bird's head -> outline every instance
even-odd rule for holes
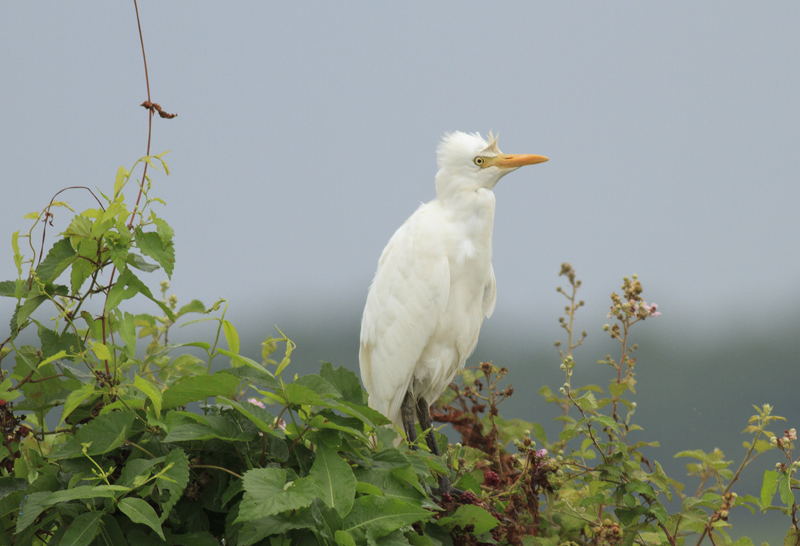
[[[447,194],[464,191],[476,191],[482,188],[491,190],[503,176],[523,166],[548,161],[547,157],[538,155],[518,154],[503,154],[499,149],[496,137],[490,132],[488,142],[477,133],[452,132],[444,136],[437,149],[437,161],[439,169],[436,176],[437,193],[442,197]]]

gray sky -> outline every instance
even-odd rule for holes
[[[176,230],[177,265],[172,284],[182,299],[225,297],[238,309],[262,312],[269,324],[281,323],[280,313],[295,305],[309,312],[331,305],[359,313],[380,252],[393,232],[420,204],[434,197],[435,146],[445,131],[500,131],[503,152],[547,154],[552,161],[514,173],[498,184],[494,260],[499,292],[494,321],[553,325],[562,304],[554,290],[561,261],[571,261],[584,280],[588,319],[598,328],[605,320],[607,296],[625,274],[639,273],[648,300],[659,302],[665,323],[714,323],[739,315],[754,321],[781,312],[797,317],[800,225],[797,220],[800,135],[800,5],[796,2],[569,3],[367,2],[268,3],[144,2],[140,5],[153,99],[179,118],[154,121],[152,153],[167,151],[172,177],[156,176],[156,193],[169,203],[163,214]],[[146,149],[145,87],[133,7],[131,2],[57,3],[5,2],[0,7],[0,120],[2,280],[16,276],[9,245],[11,232],[28,228],[21,215],[41,208],[58,189],[75,183],[109,190],[119,165],[130,166]],[[77,208],[92,205],[83,194],[68,197]],[[70,218],[61,213],[55,226],[63,230]]]

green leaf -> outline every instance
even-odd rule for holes
[[[795,499],[791,489],[789,477],[787,474],[781,473],[778,483],[779,487],[778,488],[781,500],[790,510],[795,501]]]
[[[783,542],[783,546],[800,546],[800,531],[794,528],[790,528],[785,537]]]
[[[337,389],[344,401],[362,406],[366,406],[367,402],[366,394],[363,390],[358,376],[350,370],[342,366],[334,369],[331,363],[327,362],[323,362],[320,371],[320,376],[326,380]]]
[[[135,358],[136,340],[136,336],[135,317],[131,313],[125,312],[122,319],[118,323],[118,330],[120,335],[125,343],[126,347],[125,351],[129,358]]]
[[[657,502],[651,506],[650,511],[657,519],[662,525],[666,526],[668,522],[668,514],[665,507],[659,502]]]
[[[141,523],[147,525],[157,533],[162,540],[165,540],[161,525],[154,509],[148,503],[141,499],[129,497],[125,497],[118,505],[119,509],[135,523]]]
[[[8,476],[4,477],[0,477],[0,500],[15,492],[28,488],[29,482],[23,478],[16,478]]]
[[[379,412],[371,408],[345,401],[338,401],[330,405],[334,408],[351,416],[355,417],[373,427],[377,427],[391,423],[391,421]]]
[[[334,398],[339,399],[342,395],[333,385],[319,375],[313,374],[309,374],[298,377],[294,382],[295,385],[301,385],[310,389],[324,398]]]
[[[238,333],[232,323],[227,320],[223,320],[223,326],[224,334],[230,351],[234,354],[238,355],[240,346]]]
[[[175,546],[219,546],[221,542],[208,532],[195,532],[181,535],[172,535],[172,541]]]
[[[367,532],[367,542],[369,546],[410,546],[410,543],[400,528],[390,533],[379,538],[374,537],[371,532]]]
[[[356,490],[359,494],[364,495],[374,495],[383,497],[385,494],[380,488],[370,483],[358,481],[356,486]]]
[[[252,383],[260,387],[267,387],[276,391],[281,389],[281,385],[273,375],[261,366],[256,367],[247,362],[247,367],[243,367],[221,370],[216,373],[228,374],[247,382]],[[223,351],[219,349],[217,351]]]
[[[231,366],[235,368],[245,365],[260,371],[273,377],[275,377],[261,365],[255,361],[251,359],[227,350],[221,349],[217,349],[218,353],[226,355],[232,359]],[[276,382],[279,388],[280,388],[280,384]]]
[[[392,470],[383,468],[373,468],[368,469],[364,468],[355,468],[356,479],[361,483],[373,485],[382,491],[379,496],[403,501],[416,506],[421,506],[424,496],[418,491],[392,474]]]
[[[41,361],[38,365],[38,367],[44,366],[56,360],[58,360],[66,356],[66,350],[61,350],[55,354]]]
[[[102,343],[98,342],[91,342],[91,348],[97,358],[101,361],[109,360],[108,361],[113,360],[113,356],[108,346]]]
[[[45,498],[50,495],[50,491],[41,491],[27,494],[21,504],[21,508],[16,523],[16,533],[19,534],[38,518],[38,516],[47,508],[41,503]]]
[[[229,502],[237,495],[244,490],[242,480],[238,479],[234,479],[230,484],[223,494],[220,500],[220,503],[223,507]]]
[[[72,263],[72,268],[70,276],[70,285],[73,293],[77,294],[87,279],[91,276],[95,269],[95,265],[90,261],[97,257],[97,242],[93,240],[85,240],[80,243],[78,255]]]
[[[81,426],[77,433],[51,455],[55,459],[71,458],[82,454],[83,444],[90,443],[87,454],[91,456],[102,454],[121,446],[132,432],[135,413],[127,409],[98,416],[89,422]]]
[[[357,498],[352,509],[342,524],[342,530],[348,532],[358,542],[366,541],[366,532],[370,531],[375,538],[384,536],[399,528],[421,521],[429,519],[433,514],[424,508],[396,499],[368,495]]]
[[[229,423],[229,427],[219,427],[209,426],[198,423],[187,423],[173,428],[163,441],[169,443],[184,441],[218,439],[229,442],[240,441],[252,441],[254,437],[253,434],[241,431],[236,427],[234,423]]]
[[[322,444],[316,446],[316,456],[308,476],[317,482],[319,496],[326,505],[336,510],[340,517],[344,517],[349,513],[354,501],[357,481],[349,464],[334,451]]]
[[[18,275],[21,276],[22,274],[22,268],[21,266],[23,258],[22,254],[20,252],[18,238],[19,240],[19,231],[17,231],[12,234],[12,248],[14,255],[14,261],[18,271]]]
[[[481,489],[480,484],[476,478],[472,473],[465,473],[454,485],[459,489],[466,491],[469,490],[478,494],[481,494]],[[478,471],[482,476],[483,472],[478,468]]]
[[[154,384],[144,379],[137,374],[135,374],[134,387],[144,393],[151,401],[157,418],[159,419],[162,405],[162,393]]]
[[[327,405],[323,399],[314,391],[299,384],[291,383],[286,385],[285,390],[288,397],[288,402],[297,405]]]
[[[190,303],[182,306],[179,310],[176,316],[180,317],[188,313],[205,313],[206,309],[204,305],[200,300],[194,299]]]
[[[245,522],[242,526],[238,536],[238,546],[249,546],[257,543],[264,538],[268,536],[285,536],[289,530],[293,529],[312,528],[317,526],[318,524],[311,513],[311,509],[306,508],[296,511],[278,514],[253,521]]]
[[[22,284],[20,280],[9,280],[0,282],[0,296],[5,297],[17,297],[17,286],[20,286],[20,294]]]
[[[75,518],[61,540],[60,546],[88,546],[92,541],[97,533],[100,522],[104,512],[98,511],[84,513]]]
[[[40,263],[36,270],[37,275],[41,281],[46,283],[55,281],[69,266],[75,260],[76,254],[69,239],[64,237],[52,246],[44,260]]]
[[[628,389],[629,385],[627,382],[616,383],[616,381],[612,381],[609,385],[609,393],[613,396],[619,397]]]
[[[92,383],[85,383],[77,390],[70,393],[65,401],[59,426],[65,422],[68,416],[88,398],[94,394],[95,390],[95,385]]]
[[[760,499],[762,507],[766,507],[771,505],[773,497],[777,489],[778,483],[778,479],[780,474],[776,471],[766,470],[764,474],[763,482],[760,495]]]
[[[598,408],[597,402],[595,397],[592,392],[588,392],[583,395],[575,400],[580,407],[585,410],[594,410]]]
[[[160,218],[155,218],[154,223],[156,224],[157,230],[159,237],[164,245],[169,244],[172,240],[174,236],[174,230],[168,225],[166,221]]]
[[[620,429],[614,419],[608,416],[602,415],[595,415],[591,418],[603,426],[611,428],[613,430],[617,431]]]
[[[245,493],[243,498],[239,505],[239,514],[236,522],[250,521],[309,506],[317,495],[317,488],[313,480],[306,478],[299,478],[287,484],[287,476],[285,470],[272,468],[250,470],[243,475],[243,482]]]
[[[248,419],[260,430],[275,436],[282,437],[282,433],[276,431],[273,427],[275,416],[267,410],[250,403],[242,403],[228,398],[220,397],[219,401],[230,405]]]
[[[182,377],[173,385],[163,392],[162,408],[167,409],[212,397],[221,396],[229,398],[233,398],[236,394],[240,380],[235,376],[218,372],[212,375]]]
[[[170,320],[175,321],[175,316],[171,309],[162,302],[153,297],[152,293],[148,287],[140,280],[135,276],[131,270],[126,268],[121,274],[112,288],[109,292],[106,302],[105,309],[107,313],[118,306],[121,302],[134,296],[139,292],[158,305],[165,313]]]
[[[356,546],[356,543],[352,536],[348,532],[340,530],[336,530],[335,533],[335,539],[336,543],[340,546]]]
[[[686,451],[681,451],[674,455],[674,458],[685,457],[690,457],[698,459],[704,462],[710,462],[709,458],[707,454],[701,450],[684,450]]]
[[[113,196],[115,200],[129,179],[130,173],[122,166],[120,166],[117,173],[114,185],[114,192]]]
[[[148,262],[143,258],[137,254],[131,252],[127,252],[127,249],[125,249],[124,263],[125,263],[135,268],[145,272],[152,272],[158,270],[160,266]]]
[[[140,227],[137,227],[134,233],[137,246],[142,253],[154,259],[165,271],[170,279],[174,268],[175,256],[174,247],[172,242],[164,243],[158,233],[152,232],[145,233]]]
[[[189,482],[190,475],[189,460],[183,449],[177,449],[172,449],[168,454],[164,462],[165,471],[158,476],[156,483],[160,491],[169,491],[169,497],[166,501],[162,501],[162,512],[161,521],[164,522],[167,518],[171,510],[180,499]]]
[[[25,303],[18,305],[13,316],[12,315],[11,328],[12,332],[18,331],[24,324],[30,315],[43,303],[49,299],[46,295],[40,295],[38,296],[30,297],[26,298]]]
[[[85,350],[85,346],[82,341],[82,339],[72,332],[66,332],[61,335],[40,325],[38,329],[38,333],[41,344],[42,357],[48,358],[64,350],[68,354],[74,355]]]

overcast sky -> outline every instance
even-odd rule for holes
[[[498,184],[494,263],[499,287],[494,320],[553,324],[561,305],[555,290],[560,262],[571,261],[579,271],[592,320],[605,321],[607,293],[619,287],[621,276],[637,272],[644,283],[646,299],[660,303],[664,321],[712,323],[732,316],[763,317],[796,310],[798,304],[800,168],[800,2],[705,2],[655,3],[315,2],[140,2],[152,98],[178,118],[154,121],[152,153],[169,150],[170,178],[153,172],[157,194],[169,204],[161,213],[176,230],[177,264],[172,284],[182,299],[227,297],[237,309],[260,312],[273,324],[293,305],[309,313],[333,306],[359,314],[381,250],[397,227],[423,202],[434,198],[435,147],[448,130],[499,132],[503,152],[544,154],[552,161],[517,171]],[[144,155],[146,140],[145,84],[134,11],[131,2],[53,3],[5,2],[0,5],[0,179],[1,279],[16,277],[10,249],[11,232],[28,227],[23,214],[42,208],[61,187],[79,184],[110,191],[117,168]],[[76,208],[92,206],[85,194],[68,196]],[[70,217],[60,212],[55,227],[65,229]]]

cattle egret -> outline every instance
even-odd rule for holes
[[[444,136],[437,150],[438,171],[435,178],[437,198],[421,206],[395,233],[382,253],[374,279],[370,287],[362,320],[359,358],[362,379],[369,394],[369,404],[403,428],[410,443],[416,442],[415,413],[423,430],[428,430],[427,443],[433,454],[441,454],[431,428],[430,406],[444,391],[475,348],[483,319],[492,315],[496,300],[495,276],[491,262],[495,197],[492,190],[503,176],[523,166],[548,161],[547,157],[536,155],[505,155],[498,149],[497,138],[490,133],[488,142],[478,134],[455,132]],[[445,477],[440,482],[442,493],[452,489]]]

